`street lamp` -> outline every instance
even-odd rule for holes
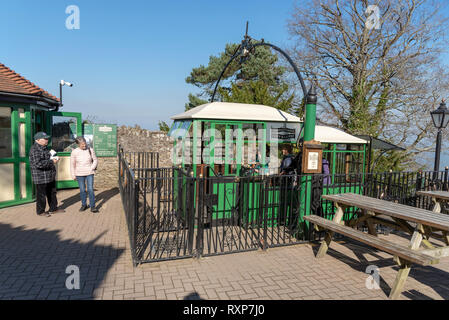
[[[63,80],[61,80],[59,84],[60,90],[60,102],[59,107],[62,107],[63,106],[62,99],[62,88],[65,84],[66,85],[70,87],[74,86],[73,85],[73,84]]]
[[[449,111],[446,106],[444,99],[440,104],[439,108],[431,112],[430,112],[434,125],[438,130],[436,146],[435,157],[434,174],[439,171],[440,158],[441,146],[441,134],[442,136],[441,130],[447,126],[449,122]]]

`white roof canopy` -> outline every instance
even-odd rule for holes
[[[285,122],[302,123],[303,119],[269,106],[253,104],[234,103],[222,102],[214,102],[201,105],[197,107],[193,108],[186,112],[171,117],[171,119],[176,120],[208,119],[221,120],[250,120],[272,122]],[[336,128],[325,126],[317,125],[315,129],[315,140],[325,143],[358,144],[367,144],[367,141],[356,137]]]
[[[330,143],[353,144],[367,144],[367,141],[356,137],[349,134],[339,129],[334,128],[326,126],[317,125],[315,128],[315,140],[324,143]]]
[[[199,119],[246,120],[266,121],[275,122],[302,122],[301,118],[295,116],[272,107],[263,105],[251,104],[220,102],[212,102],[193,108],[186,112],[170,117],[174,120],[189,119]]]

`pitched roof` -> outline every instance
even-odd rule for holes
[[[349,134],[339,129],[327,126],[316,125],[315,130],[315,140],[319,141],[322,143],[331,143],[352,144],[367,144],[368,142],[355,136]]]
[[[27,95],[40,96],[59,102],[59,99],[46,91],[42,89],[19,74],[4,65],[5,64],[0,63],[0,92],[14,93]]]
[[[300,118],[280,110],[268,106],[253,104],[234,103],[222,102],[212,102],[195,107],[181,114],[176,115],[170,118],[174,120],[189,119],[214,119],[237,120],[251,120],[277,122],[303,122]]]

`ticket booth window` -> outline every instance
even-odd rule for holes
[[[65,188],[73,188],[78,186],[78,182],[72,179],[70,169],[70,155],[72,150],[78,148],[75,140],[77,137],[82,135],[82,126],[81,113],[69,112],[52,112],[47,119],[49,122],[47,127],[51,128],[51,139],[49,143],[49,147],[57,152],[59,159],[57,166],[56,185],[58,189]]]
[[[71,152],[76,146],[75,140],[77,136],[77,118],[73,117],[69,117],[53,116],[52,135],[52,145],[53,149],[57,152]]]
[[[11,123],[11,108],[6,108],[2,107],[0,110],[0,158],[12,158],[12,146]]]

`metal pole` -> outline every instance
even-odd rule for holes
[[[442,132],[441,134],[441,129],[438,129],[437,139],[436,144],[435,158],[434,173],[434,177],[436,177],[437,173],[438,172],[439,172],[440,161],[441,143],[441,138]]]
[[[60,100],[59,107],[58,108],[63,106],[62,101],[62,87],[61,83],[59,83],[60,93]]]
[[[445,168],[444,181],[443,187],[443,191],[448,191],[448,181],[449,167],[446,166]]]
[[[315,87],[312,81],[312,84],[306,98],[306,107],[304,129],[304,141],[308,141],[313,140],[315,136],[316,114],[316,110],[317,96]]]
[[[306,104],[304,128],[304,142],[313,140],[315,136],[316,112],[316,108],[317,98],[316,91],[313,81],[310,88],[310,89],[306,96]],[[303,216],[310,215],[311,203],[313,201],[312,194],[312,176],[310,175],[300,173],[301,184],[300,193],[300,207],[299,219],[303,219]],[[306,222],[305,226],[307,229],[310,225]]]

